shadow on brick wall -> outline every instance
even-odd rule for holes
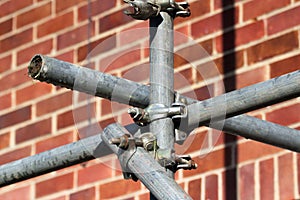
[[[233,156],[229,156],[225,157],[224,166],[226,166],[226,163],[231,163],[230,167],[225,171],[224,184],[224,199],[231,200],[237,200],[238,193],[237,188],[237,159],[238,153],[236,149],[237,141],[237,137],[229,134],[225,134],[224,143],[230,146],[232,148],[226,148],[226,151],[230,151],[234,150]],[[223,10],[222,15],[222,27],[223,31],[222,42],[222,49],[223,53],[230,52],[235,49],[235,39],[236,35],[235,32],[234,27],[236,20],[236,10],[234,6],[234,0],[222,0],[222,6]],[[231,73],[235,71],[237,67],[236,53],[230,53],[223,57],[223,61],[222,65],[224,74]],[[225,93],[236,89],[236,80],[235,75],[224,81]],[[227,155],[231,152],[226,152],[225,156]]]

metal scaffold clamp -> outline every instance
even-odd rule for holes
[[[151,133],[149,132],[150,133],[145,133],[141,135],[138,137],[133,137],[129,134],[125,134],[117,138],[113,138],[109,140],[110,144],[113,144],[117,146],[121,149],[123,150],[119,157],[121,166],[122,167],[123,175],[124,179],[131,179],[135,181],[139,180],[138,179],[135,175],[135,174],[130,172],[129,167],[128,169],[127,164],[130,159],[135,153],[137,149],[137,147],[141,147],[143,148],[155,158],[158,146],[157,148],[157,140],[155,136]]]
[[[152,104],[150,105],[146,108],[145,109],[133,107],[128,109],[128,112],[134,121],[134,122],[140,126],[145,126],[152,122],[157,120],[162,119],[169,117],[176,120],[177,119],[186,118],[187,116],[187,112],[186,105],[181,103],[173,103],[170,108],[163,104]]]
[[[179,16],[182,17],[189,17],[191,13],[190,14],[189,4],[186,2],[175,2],[175,0],[124,0],[124,2],[129,4],[130,8],[129,9],[124,11],[125,14],[139,20],[146,20],[152,17],[158,16],[160,12],[167,12],[171,14],[175,17]]]
[[[161,104],[152,104],[150,105],[146,108],[145,109],[134,107],[128,109],[128,113],[136,124],[140,126],[145,126],[156,120],[157,120],[169,117],[173,120],[175,127],[175,137],[176,143],[181,144],[186,140],[187,136],[186,130],[188,129],[186,120],[187,120],[188,113],[187,112],[186,101],[185,97],[180,99],[180,96],[176,95],[176,99],[175,103],[172,104],[170,108],[165,105]]]

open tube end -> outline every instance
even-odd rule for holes
[[[28,75],[33,78],[37,78],[39,76],[41,68],[42,68],[43,60],[42,56],[40,55],[35,55],[31,60],[29,65],[28,68]]]

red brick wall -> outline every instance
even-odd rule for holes
[[[125,124],[132,123],[125,111],[128,107],[97,98],[88,98],[82,95],[80,102],[74,93],[66,89],[31,80],[27,75],[27,65],[33,55],[39,53],[81,65],[89,64],[92,68],[144,83],[148,83],[148,49],[147,30],[148,22],[134,20],[122,14],[125,5],[119,0],[91,0],[91,6],[87,5],[88,0],[1,0],[0,6],[0,164],[5,163],[57,147],[97,133],[102,128],[115,121]],[[193,16],[183,19],[175,19],[176,51],[175,59],[176,75],[175,89],[182,93],[200,99],[205,99],[222,93],[223,84],[228,92],[299,69],[300,53],[299,49],[300,11],[300,0],[294,0],[200,0],[189,0]],[[282,149],[221,133],[201,126],[188,140],[184,147],[177,147],[179,152],[191,154],[199,166],[197,170],[187,171],[178,171],[176,176],[179,184],[195,199],[300,199],[300,177],[298,171],[300,164],[300,157],[295,153]],[[0,199],[36,199],[45,200],[106,199],[147,199],[149,195],[143,184],[123,180],[116,158],[108,156],[15,184],[0,189]],[[299,98],[249,113],[254,116],[294,128],[300,128]],[[205,51],[199,53],[200,45]],[[188,42],[188,36],[194,43]],[[87,54],[93,50],[88,59]],[[219,78],[225,81],[221,84]]]

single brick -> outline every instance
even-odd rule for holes
[[[135,19],[133,19],[129,16],[124,15],[123,11],[122,10],[118,10],[120,11],[115,12],[103,17],[104,18],[100,18],[99,25],[99,29],[101,34],[102,33],[112,29],[123,25],[133,21]]]
[[[264,26],[264,25],[263,21],[258,21],[236,29],[230,31],[225,33],[222,35],[216,38],[216,48],[218,52],[223,52],[234,49],[238,46],[243,45],[261,38],[265,35]]]
[[[13,21],[11,17],[10,19],[9,19],[5,21],[0,23],[0,28],[1,26],[0,32],[0,36],[7,33],[11,32],[13,27]]]
[[[57,118],[57,128],[60,129],[70,126],[73,126],[77,124],[75,123],[79,123],[85,120],[87,121],[91,119],[91,118],[95,118],[95,103],[90,103],[90,104],[82,106],[82,107],[68,111],[58,115]]]
[[[124,179],[120,180],[114,181],[100,185],[99,192],[101,199],[105,199],[112,198],[127,194],[137,191],[141,188],[141,186],[140,182],[132,182],[132,180],[129,184],[128,180],[123,180]],[[117,188],[113,190],[112,189],[112,188]]]
[[[68,92],[63,93],[52,97],[44,100],[37,103],[36,108],[36,112],[38,116],[50,113],[64,107],[68,106],[72,104],[72,92],[68,91]]]
[[[56,32],[60,31],[73,25],[73,11],[71,11],[58,16],[57,16],[37,26],[37,35],[39,38]]]
[[[62,134],[43,140],[36,143],[36,153],[38,153],[46,151],[60,146],[68,144],[73,142],[73,132],[69,132]]]
[[[30,200],[31,198],[31,186],[30,185],[23,187],[19,188],[15,188],[14,186],[13,190],[6,192],[2,194],[0,194],[0,199],[7,200],[16,200],[20,199],[25,200]]]
[[[93,16],[95,16],[111,9],[115,7],[116,5],[116,0],[98,0],[90,3],[90,8],[88,8],[88,5],[81,6],[78,10],[78,21],[83,21],[88,19],[88,15]]]
[[[0,110],[3,110],[11,107],[12,105],[12,98],[11,93],[10,93],[0,96],[0,103],[1,101],[0,106]]]
[[[77,27],[76,28],[65,33],[60,34],[57,38],[58,49],[60,50],[67,47],[71,46],[88,39],[88,37],[91,37],[95,35],[95,24],[93,21],[90,26],[89,24],[88,24]],[[91,29],[90,31],[90,35],[88,34],[88,30]]]
[[[22,108],[21,108],[0,116],[0,129],[15,125],[16,124],[26,121],[31,119],[31,106],[27,106]]]
[[[280,108],[266,114],[266,120],[286,126],[295,123],[297,123],[300,119],[299,111],[300,107],[300,103],[296,103],[298,104],[291,105],[286,107]]]
[[[57,55],[55,58],[59,60],[62,60],[66,62],[74,63],[74,50],[70,50],[72,51],[69,51],[65,53]]]
[[[16,11],[26,7],[32,5],[33,1],[34,0],[25,0],[21,1],[17,0],[9,0],[0,5],[0,11],[1,9],[0,18],[6,16],[10,14],[12,14]]]
[[[0,165],[5,164],[3,163],[7,163],[27,157],[31,155],[31,146],[26,146],[26,147],[15,149],[14,150],[7,153],[2,154],[0,157]]]
[[[51,39],[35,44],[32,44],[30,48],[26,48],[17,52],[17,65],[20,65],[24,63],[29,63],[33,55],[38,54],[49,54],[51,51],[53,47],[53,40]]]
[[[10,134],[9,132],[7,133],[1,134],[0,137],[0,150],[5,149],[3,148],[9,147],[10,143]]]
[[[52,86],[49,84],[39,82],[39,83],[34,84],[18,90],[16,92],[16,103],[19,104],[23,103],[24,102],[29,101],[42,96],[50,93],[52,89]]]
[[[51,194],[53,194],[64,190],[71,189],[73,186],[73,173],[69,173],[67,174],[66,174],[49,179],[38,183],[36,183],[35,196],[37,198]]]
[[[57,13],[69,8],[71,8],[81,3],[82,2],[86,2],[86,0],[65,0],[63,1],[57,1],[56,4],[56,11]]]
[[[254,46],[248,48],[247,51],[248,60],[248,64],[253,64],[253,63],[261,61],[271,57],[285,53],[294,49],[298,49],[298,32],[296,31],[292,31],[294,32],[291,32],[273,39],[265,41]]]
[[[201,199],[201,179],[195,179],[197,180],[193,180],[188,183],[188,193],[192,199]]]
[[[239,178],[238,176],[239,184],[239,195],[240,199],[251,200],[255,198],[255,191],[254,172],[254,164],[251,163],[240,168],[239,171]]]
[[[250,19],[254,19],[260,16],[268,13],[277,9],[279,9],[286,6],[290,4],[290,1],[288,0],[279,0],[281,1],[275,0],[267,0],[263,1],[259,0],[251,0],[253,1],[249,1],[243,4],[243,20],[246,21]]]
[[[214,175],[210,175],[205,178],[205,199],[211,199],[218,200],[218,175],[212,174]]]
[[[2,58],[0,58],[0,73],[5,72],[11,68],[12,60],[12,55],[7,55],[9,56],[6,56]]]
[[[17,29],[21,27],[37,21],[38,21],[51,15],[51,2],[46,4],[45,4],[39,7],[35,7],[32,9],[26,12],[19,15],[17,15],[16,20]]]
[[[4,76],[0,79],[0,86],[1,84],[0,91],[2,91],[7,90],[27,82],[28,81],[32,81],[32,80],[27,74],[27,68],[16,71],[13,71],[13,72]]]
[[[109,100],[105,99],[101,99],[101,115],[113,114],[112,113],[112,105],[114,103]]]
[[[272,78],[286,74],[291,72],[296,71],[300,69],[300,55],[295,55],[297,56],[290,57],[280,61],[274,63],[270,65],[270,69],[271,77]]]
[[[268,27],[267,27],[269,35],[274,34],[287,29],[297,26],[300,24],[300,18],[299,14],[300,10],[300,6],[296,7],[295,7],[282,13],[280,13],[271,17],[267,20]]]
[[[26,30],[18,33],[7,38],[0,40],[0,44],[1,48],[0,49],[0,53],[3,53],[13,49],[24,44],[31,42],[33,37],[33,33],[32,28],[30,28]]]
[[[16,136],[15,140],[17,144],[25,141],[29,140],[51,133],[51,119],[49,118],[44,120],[43,120],[26,126],[22,128],[16,130]]]
[[[238,23],[238,9],[232,8],[227,10],[226,9],[223,13],[219,13],[214,15],[207,18],[205,18],[199,21],[194,22],[191,26],[191,33],[194,38],[199,38],[217,31],[231,27]]]
[[[95,165],[89,166],[79,170],[78,173],[78,185],[90,184],[91,183],[102,180],[107,179],[112,177],[113,168],[108,164],[110,163],[101,163]]]
[[[141,59],[141,47],[139,46],[135,46],[130,48],[129,48],[110,56],[108,56],[100,60],[100,70],[104,72],[106,72],[120,68],[125,67],[125,66],[138,61]]]
[[[259,165],[259,174],[260,180],[259,178],[260,184],[260,198],[263,199],[274,199],[274,163],[273,159],[269,159],[267,160],[261,161]]]
[[[91,187],[91,188],[86,189],[70,194],[70,196],[69,200],[93,200],[97,199],[95,197],[95,187]]]
[[[247,141],[247,142],[239,144],[237,147],[238,156],[237,157],[237,162],[239,163],[246,162],[246,161],[258,159],[260,157],[274,154],[279,152],[283,149],[255,141]]]
[[[278,158],[278,175],[279,189],[279,193],[280,199],[293,199],[294,197],[294,184],[293,180],[294,176],[293,165],[293,155],[292,153],[288,153],[288,154],[283,155]]]
[[[91,44],[85,44],[84,46],[80,46],[78,49],[78,62],[80,62],[89,57],[90,58],[95,56],[99,56],[101,53],[106,52],[116,47],[116,36],[117,35],[113,34],[90,43]]]

